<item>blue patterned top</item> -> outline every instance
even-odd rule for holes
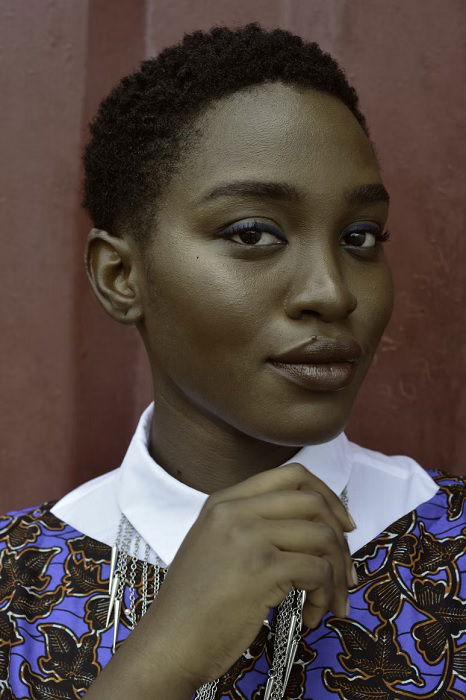
[[[340,700],[466,700],[466,516],[463,509],[466,498],[466,478],[429,471],[439,488],[434,497],[403,517],[353,555],[360,583],[350,590],[350,618],[338,618],[329,613],[315,630],[304,629],[285,696],[290,699]],[[77,531],[52,515],[50,503],[0,516],[0,697],[4,700],[30,698],[37,700],[80,698],[111,657],[112,629],[106,628],[110,548]],[[272,659],[276,611],[270,611],[271,629],[264,625],[256,639],[222,679],[215,697],[261,700]],[[118,633],[118,644],[122,643],[132,629],[124,612]],[[136,580],[137,612],[141,610],[142,566],[139,562]],[[153,567],[148,584],[153,584]],[[129,608],[128,589],[125,603]]]

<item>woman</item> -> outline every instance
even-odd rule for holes
[[[234,31],[224,28],[191,34],[123,80],[101,104],[85,155],[85,203],[95,224],[86,247],[86,269],[96,297],[115,320],[137,326],[145,345],[152,370],[155,401],[143,414],[122,465],[66,495],[59,502],[8,514],[1,521],[0,675],[3,698],[121,698],[326,698],[367,699],[431,698],[457,700],[466,696],[466,603],[464,515],[465,481],[439,472],[427,473],[409,457],[389,457],[351,443],[343,433],[355,398],[392,311],[392,281],[383,250],[389,199],[356,94],[334,61],[317,46],[281,30],[267,32],[255,24]]]

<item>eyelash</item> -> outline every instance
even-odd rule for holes
[[[388,230],[383,231],[385,232],[380,232],[380,231],[373,234],[375,236],[376,240],[382,242],[382,243],[386,242],[391,239],[390,238],[391,234]]]
[[[219,236],[226,239],[231,239],[234,235],[249,231],[260,233],[269,233],[275,236],[284,242],[287,242],[285,238],[278,234],[277,230],[268,224],[262,222],[252,221],[247,221],[240,224],[235,225],[219,233]],[[387,230],[383,231],[371,230],[366,226],[359,224],[344,235],[364,232],[372,234],[377,242],[384,243],[390,239],[390,232]],[[230,241],[240,246],[253,248],[272,247],[268,246],[249,245],[244,243],[238,243],[235,241]],[[370,250],[376,248],[374,247],[353,246],[354,248],[364,250]]]

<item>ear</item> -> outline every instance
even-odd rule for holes
[[[110,316],[121,323],[133,324],[141,320],[143,316],[139,288],[139,269],[135,247],[124,238],[113,236],[105,231],[97,229],[90,229],[85,250],[85,264],[87,275],[96,297]]]

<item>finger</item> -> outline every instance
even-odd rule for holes
[[[332,566],[325,558],[307,554],[279,551],[279,555],[275,557],[275,563],[269,567],[268,574],[270,581],[271,590],[275,590],[275,597],[268,606],[273,607],[279,604],[293,588],[307,590],[307,597],[311,603],[328,611],[330,607],[333,584],[333,577]]]
[[[314,605],[311,601],[307,602],[307,600],[302,615],[304,625],[310,629],[314,629],[319,626],[321,622],[323,617],[329,612],[328,606],[322,606]]]
[[[332,528],[338,540],[342,554],[345,558],[345,562],[348,587],[354,585],[354,577],[352,571],[352,561],[347,542],[342,530],[341,524],[329,508],[323,496],[319,492],[303,490],[297,491],[288,490],[262,494],[246,499],[237,499],[228,503],[238,509],[236,517],[239,522],[245,522],[246,518],[244,514],[245,510],[267,520],[289,520],[294,519],[304,521],[319,521]]]
[[[341,524],[344,531],[353,531],[356,527],[355,522],[347,510],[338,496],[320,479],[314,475],[311,474],[312,481],[310,480],[305,482],[302,487],[303,490],[312,490],[321,494],[330,509]]]
[[[205,507],[209,508],[209,504],[223,502],[240,498],[247,498],[274,491],[293,490],[315,490],[320,492],[339,521],[345,531],[352,531],[356,526],[339,499],[324,482],[310,472],[302,465],[298,463],[291,463],[255,475],[233,486],[215,493],[207,499]]]
[[[302,618],[303,616],[303,624],[312,629],[316,627],[320,624],[323,617],[329,612],[330,606],[330,602],[327,591],[321,586],[313,591],[307,591],[306,600],[303,609]]]
[[[333,529],[324,523],[293,520],[282,520],[280,521],[264,521],[265,529],[261,532],[263,526],[259,524],[254,534],[264,540],[264,537],[280,550],[286,552],[298,552],[324,558],[329,562],[332,572],[332,582],[330,594],[331,608],[338,616],[345,616],[348,597],[347,566],[347,560]]]
[[[356,575],[348,545],[346,538],[342,529],[342,519],[338,517],[338,510],[335,506],[336,501],[344,511],[348,519],[350,517],[337,497],[320,479],[320,484],[316,484],[316,488],[310,492],[306,486],[301,492],[311,495],[314,502],[313,506],[315,514],[313,519],[318,520],[332,527],[336,534],[345,557],[347,587],[354,586]]]
[[[332,610],[332,590],[333,578],[331,565],[325,558],[287,552],[283,552],[280,556],[276,575],[280,583],[281,597],[271,605],[275,606],[280,603],[293,588],[305,589],[307,594],[303,612],[303,621],[306,626],[313,628],[319,625],[322,617]],[[344,609],[333,610],[338,617],[345,617],[347,610],[346,605]]]

